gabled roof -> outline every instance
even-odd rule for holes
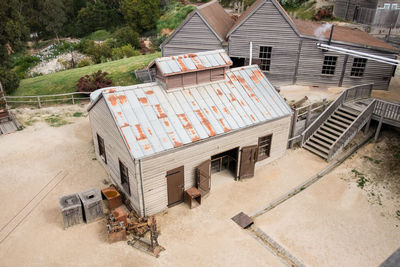
[[[161,45],[161,47],[165,46],[185,25],[195,14],[198,14],[199,16],[209,28],[213,32],[220,42],[226,41],[227,32],[229,31],[234,23],[234,21],[218,2],[217,0],[214,0],[210,2],[197,7],[194,11],[192,11],[180,25]]]
[[[222,67],[228,67],[233,64],[231,60],[224,50],[212,50],[214,51],[209,51],[168,57],[158,58],[149,64],[149,68],[156,65],[161,72],[163,76],[168,76],[177,74],[209,69],[217,68]]]
[[[208,24],[213,30],[220,38],[220,40],[226,40],[227,32],[233,27],[234,21],[218,2],[217,0],[214,0],[206,4],[199,6],[197,9],[203,19],[205,19]]]
[[[227,34],[227,38],[254,13],[265,3],[268,1],[266,0],[257,0],[243,12],[232,27]],[[298,31],[294,25],[292,18],[291,18],[280,4],[279,2],[274,0],[269,1],[273,4],[296,33],[299,35]]]
[[[230,70],[226,72],[225,80],[197,85],[186,89],[167,91],[158,83],[150,83],[131,86],[105,89],[93,101],[88,109],[90,111],[103,97],[130,153],[136,159],[148,157],[168,151],[195,144],[201,141],[207,140],[290,115],[292,110],[262,73],[258,66],[248,66]]]
[[[333,33],[332,40],[342,42],[356,44],[368,47],[372,47],[385,49],[389,50],[396,51],[397,49],[385,42],[376,38],[369,34],[365,32],[358,29],[340,26],[335,25]],[[302,35],[320,39],[324,39],[328,40],[330,36],[331,27],[326,27],[326,31],[318,31],[321,27],[328,26],[327,23],[321,23],[313,21],[309,21],[294,19],[294,22],[296,27]]]
[[[300,37],[307,37],[315,39],[321,39],[321,36],[316,36],[316,29],[325,24],[311,21],[305,21],[291,18],[277,0],[257,0],[249,7],[246,10],[239,18],[228,33],[227,36],[229,36],[265,3],[269,1],[274,5],[292,28]],[[333,42],[339,42],[356,45],[363,47],[383,49],[397,52],[397,49],[390,45],[360,30],[336,25],[332,39]],[[324,32],[322,38],[325,40],[329,39],[330,30]]]

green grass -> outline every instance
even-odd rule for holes
[[[188,5],[184,6],[183,4],[179,3],[173,3],[168,6],[168,9],[165,14],[161,16],[157,23],[157,32],[160,33],[162,29],[167,28],[171,30],[173,30],[177,28],[182,22],[190,12],[192,12],[195,8],[194,6]]]
[[[74,114],[73,112],[73,117],[82,117],[83,115],[83,113],[81,112],[75,112]]]
[[[113,36],[113,34],[105,30],[99,30],[92,33],[88,36],[87,37],[88,39],[96,41],[103,41],[109,38],[112,38]]]
[[[152,53],[154,54],[143,55],[109,62],[105,63],[67,70],[51,74],[21,80],[20,86],[12,95],[37,95],[56,94],[74,92],[77,90],[76,85],[80,77],[100,70],[108,72],[110,77],[115,85],[125,86],[126,85],[137,84],[138,82],[132,73],[134,70],[142,68],[146,66],[154,59],[162,55],[159,53]]]
[[[317,1],[308,1],[295,8],[287,8],[287,11],[290,12],[296,12],[296,16],[298,19],[307,20],[312,20],[314,15],[316,11],[314,6],[316,2]]]
[[[68,122],[62,118],[58,115],[52,115],[44,120],[52,127],[60,127],[64,125],[69,124],[69,122]]]

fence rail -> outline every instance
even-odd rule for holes
[[[71,101],[73,105],[74,104],[78,101],[83,100],[89,100],[90,98],[90,92],[75,92],[71,93],[57,94],[48,95],[26,96],[5,96],[6,99],[8,103],[21,104],[36,104],[40,109],[42,106],[42,104],[50,102],[64,102]]]

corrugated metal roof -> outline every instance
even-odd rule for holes
[[[174,75],[180,73],[191,72],[199,70],[203,70],[215,68],[220,67],[227,67],[233,65],[231,60],[224,50],[214,50],[212,51],[202,52],[168,57],[158,58],[149,64],[149,68],[156,64],[164,76]]]
[[[226,71],[226,79],[218,82],[196,85],[187,89],[175,90],[167,92],[159,83],[151,83],[103,90],[102,94],[133,157],[137,159],[147,157],[162,152],[231,132],[292,114],[289,107],[262,73],[258,66],[247,66]]]

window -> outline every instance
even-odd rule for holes
[[[260,61],[260,66],[261,70],[266,71],[270,71],[271,59],[272,47],[262,46],[260,46],[260,51],[259,55]]]
[[[258,153],[257,160],[259,161],[268,158],[270,155],[271,145],[272,139],[272,135],[267,135],[269,136],[260,137],[258,141]]]
[[[106,151],[105,153],[105,150],[104,139],[97,134],[98,145],[99,153],[100,156],[107,165]]]
[[[383,7],[383,9],[390,9],[390,3],[385,3]]]
[[[129,181],[129,177],[128,168],[119,160],[120,173],[121,183],[122,186],[129,195],[131,195]]]
[[[325,56],[324,59],[322,70],[322,74],[325,75],[333,75],[335,74],[335,70],[337,61],[337,57],[335,56]]]
[[[367,59],[363,58],[354,58],[350,76],[353,77],[363,77],[367,61]]]
[[[392,4],[392,10],[397,10],[398,8],[398,4]]]

